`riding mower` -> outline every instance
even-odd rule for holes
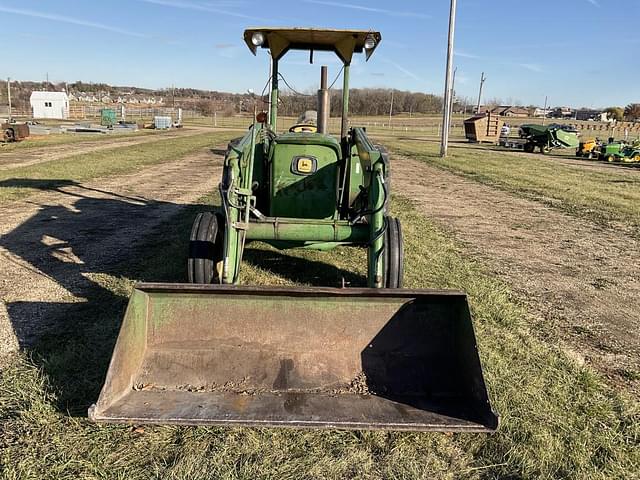
[[[601,149],[603,144],[598,138],[591,138],[580,141],[578,148],[576,150],[576,157],[586,158],[590,160],[595,158],[599,158]]]
[[[602,147],[599,159],[610,162],[616,162],[631,163],[640,162],[640,140],[637,140],[631,144],[624,141],[616,141],[611,137],[608,144]]]
[[[363,52],[368,60],[381,41],[380,33],[369,31],[272,28],[246,29],[243,38],[254,56],[259,48],[268,49],[272,64],[270,113],[257,112],[246,134],[228,144],[219,191],[222,207],[198,214],[192,227],[187,264],[189,284],[138,284],[132,293],[101,395],[88,414],[96,422],[252,426],[280,426],[364,429],[459,431],[494,431],[499,420],[492,410],[485,385],[466,296],[461,291],[403,290],[403,240],[400,220],[389,215],[390,192],[389,155],[369,139],[364,128],[349,127],[349,74],[353,54]],[[241,286],[242,256],[250,241],[263,241],[280,250],[293,248],[329,250],[346,244],[367,249],[367,288]],[[279,62],[289,50],[334,52],[343,63],[342,116],[340,136],[332,136],[327,128],[330,106],[326,67],[322,67],[317,117],[306,115],[284,133],[278,128]]]

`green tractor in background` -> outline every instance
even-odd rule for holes
[[[382,39],[376,31],[261,28],[245,30],[243,39],[254,55],[258,48],[269,49],[272,64],[270,113],[258,113],[245,135],[228,145],[219,189],[222,207],[198,214],[192,227],[188,261],[188,284],[138,284],[132,294],[100,397],[88,416],[100,422],[154,423],[450,431],[494,431],[499,423],[487,396],[466,296],[461,291],[403,290],[403,246],[401,222],[389,215],[389,158],[384,149],[374,146],[363,128],[348,127],[349,77],[352,54],[363,52],[368,60]],[[239,286],[242,257],[248,241],[267,242],[278,249],[296,248],[326,250],[342,245],[354,245],[367,250],[367,288],[289,287]],[[342,119],[339,137],[328,132],[329,98],[326,67],[322,67],[316,122],[308,115],[282,133],[278,128],[279,61],[290,50],[335,52],[343,64]]]
[[[600,159],[604,161],[630,163],[640,162],[640,139],[630,144],[622,140],[616,142],[614,138],[610,138],[608,143],[602,146],[600,153]]]

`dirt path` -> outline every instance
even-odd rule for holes
[[[394,190],[415,200],[420,210],[450,231],[465,244],[470,254],[478,257],[513,288],[549,330],[540,334],[553,338],[559,332],[561,344],[579,358],[583,357],[592,365],[616,381],[640,391],[640,242],[619,232],[609,230],[544,206],[474,182],[406,157],[396,157],[392,165]]]
[[[141,238],[155,229],[161,222],[213,189],[220,176],[222,157],[209,151],[203,151],[169,163],[154,166],[133,174],[97,180],[35,195],[27,200],[0,206],[0,355],[17,349],[19,345],[28,345],[42,332],[51,326],[49,319],[59,317],[69,303],[84,301],[84,292],[94,286],[93,277],[106,271],[108,266],[122,260]]]
[[[49,161],[56,160],[73,155],[83,154],[120,147],[125,147],[172,139],[179,137],[196,135],[208,130],[197,128],[181,129],[168,132],[137,137],[133,134],[129,137],[120,137],[110,140],[88,140],[84,142],[20,149],[4,153],[0,152],[0,170],[32,165]]]

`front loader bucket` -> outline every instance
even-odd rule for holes
[[[421,290],[239,287],[235,286],[162,284],[139,284],[132,294],[100,397],[88,412],[91,419],[98,422],[246,426],[281,426],[365,429],[461,431],[495,431],[498,421],[488,400],[465,294],[456,292]]]

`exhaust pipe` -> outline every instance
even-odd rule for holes
[[[318,91],[318,110],[317,131],[324,134],[328,133],[328,125],[330,114],[330,99],[327,84],[327,66],[321,66],[321,83],[320,88]]]

